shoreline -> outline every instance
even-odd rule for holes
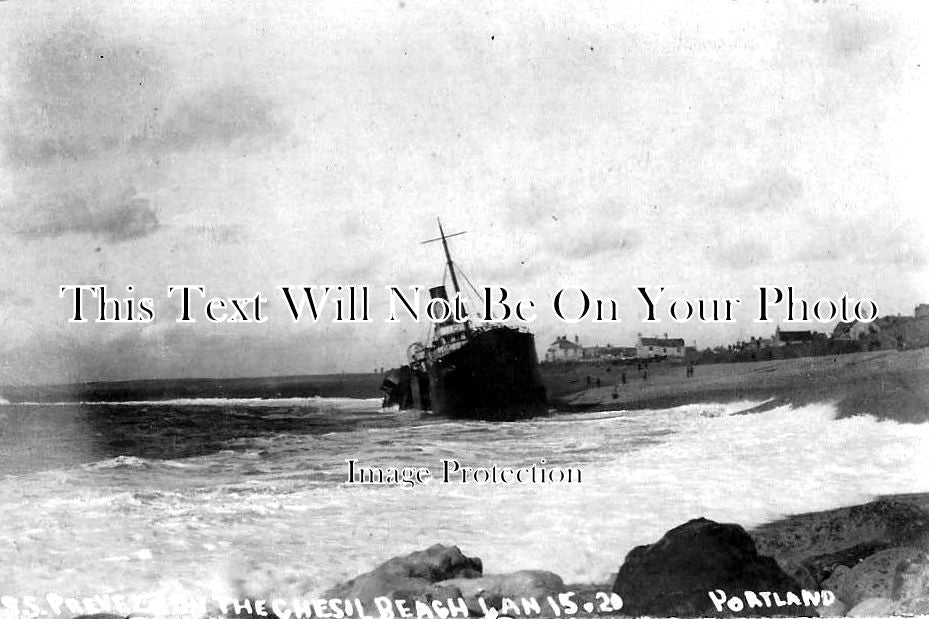
[[[755,410],[765,410],[782,405],[800,406],[818,402],[831,402],[837,406],[839,419],[867,413],[881,419],[913,424],[929,421],[929,348],[908,351],[880,351],[853,353],[845,355],[766,361],[696,365],[694,378],[685,377],[686,365],[663,362],[649,364],[647,381],[635,365],[597,365],[545,366],[543,372],[557,411],[570,412],[655,408],[665,408],[698,403],[727,403],[747,400],[765,402]],[[583,388],[589,375],[594,386]],[[602,382],[600,387],[595,387],[597,378]],[[626,374],[626,383],[621,378],[623,370]]]
[[[929,348],[902,351],[883,350],[816,357],[695,365],[693,377],[686,376],[686,364],[669,360],[648,363],[646,380],[636,364],[586,363],[547,363],[540,366],[551,410],[557,413],[668,408],[689,404],[751,401],[764,403],[748,412],[784,405],[799,406],[814,403],[835,403],[840,418],[869,413],[879,419],[911,424],[929,421]],[[382,374],[358,373],[231,379],[157,379],[41,386],[0,387],[0,396],[10,403],[31,402],[159,400],[181,398],[273,398],[306,397],[382,398]]]
[[[880,616],[929,614],[929,491],[916,493],[881,495],[871,500],[837,508],[789,515],[746,530],[737,522],[713,522],[695,514],[690,521],[673,526],[660,539],[646,540],[615,561],[618,569],[606,582],[564,582],[559,574],[523,566],[511,572],[483,571],[482,559],[465,555],[450,539],[394,557],[322,592],[321,599],[361,599],[367,604],[375,598],[401,600],[411,605],[415,601],[460,598],[474,616],[482,616],[487,608],[514,609],[526,598],[556,601],[561,593],[572,592],[575,600],[593,600],[610,592],[621,594],[624,607],[605,612],[592,606],[579,616],[622,616],[689,617],[720,616],[713,612],[710,592],[749,596],[752,591],[806,593],[831,596],[829,603],[780,608],[775,606],[724,613],[731,616]],[[526,617],[559,617],[542,604],[542,612]]]
[[[906,351],[879,351],[839,356],[697,366],[694,378],[685,377],[686,366],[664,362],[649,365],[649,381],[633,379],[629,366],[597,365],[545,366],[546,380],[564,411],[576,411],[660,408],[685,404],[744,401],[765,402],[739,414],[754,412],[781,405],[801,406],[811,402],[835,402],[842,417],[870,413],[881,419],[915,423],[927,420],[929,349]],[[801,512],[778,518],[746,530],[761,555],[773,557],[786,574],[809,590],[832,587],[874,591],[881,587],[892,593],[893,605],[903,599],[898,587],[871,569],[877,561],[892,561],[892,580],[903,574],[918,554],[929,552],[929,489],[925,492],[879,495],[867,501],[821,511]],[[346,397],[354,397],[350,390],[360,384],[361,394],[371,387],[373,375],[311,377],[329,388],[347,390]],[[569,591],[610,591],[615,583],[574,583]],[[616,387],[617,397],[613,398],[614,385],[607,378],[615,380],[622,368],[627,369],[627,384]],[[601,388],[576,389],[589,375],[601,379]],[[286,379],[287,388],[302,389],[310,377]],[[860,600],[854,591],[848,595],[845,611],[852,610]],[[421,549],[431,541],[454,542],[452,538],[411,542]],[[610,556],[610,560],[618,567],[631,556]],[[736,509],[732,527],[748,512]],[[516,564],[507,563],[505,569],[533,568]],[[201,388],[198,379],[184,384],[192,388]],[[704,514],[696,512],[680,514],[697,519]],[[857,584],[835,584],[852,577]],[[802,510],[810,501],[794,502]],[[637,542],[655,545],[657,538]],[[663,591],[657,583],[652,591]],[[910,456],[918,465],[917,453]],[[887,597],[870,595],[867,599]]]

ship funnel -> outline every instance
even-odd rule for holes
[[[436,286],[429,289],[430,299],[440,298],[448,301],[447,291],[444,286]]]
[[[447,326],[455,324],[454,307],[451,303],[448,298],[446,289],[444,285],[440,286],[436,286],[429,289],[430,301],[434,299],[443,299],[451,310],[448,318],[440,323],[443,326]],[[440,308],[436,306],[435,311],[437,315],[444,311]]]

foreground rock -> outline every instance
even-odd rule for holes
[[[896,572],[892,594],[896,604],[896,613],[907,615],[929,615],[929,553],[923,551],[919,556],[898,566]]]
[[[417,551],[405,556],[392,558],[373,569],[327,591],[322,597],[329,598],[358,599],[369,603],[374,597],[384,596],[393,599],[417,600],[426,602],[461,597],[461,592],[456,586],[438,583],[459,578],[474,578],[482,575],[482,563],[480,559],[465,556],[458,547],[436,544],[423,551]]]
[[[565,591],[565,585],[558,575],[546,571],[526,570],[501,575],[483,575],[481,559],[465,556],[458,547],[438,544],[425,550],[393,558],[371,570],[331,589],[322,596],[326,598],[357,599],[369,604],[376,597],[385,597],[395,600],[430,602],[434,600],[445,602],[449,599],[463,598],[471,614],[482,616],[488,607],[500,609],[504,598],[516,599],[533,597],[539,599]],[[478,598],[483,598],[484,606],[479,603]]]
[[[880,551],[869,556],[853,567],[834,571],[832,576],[823,585],[834,591],[840,599],[852,607],[869,598],[893,598],[899,583],[899,573],[910,563],[919,559],[921,555],[920,551],[909,547],[902,547]]]
[[[855,546],[861,546],[870,544],[891,547],[918,540],[929,533],[929,514],[917,503],[900,499],[879,499],[868,503],[831,510],[797,515],[758,528],[751,533],[760,551],[788,557],[806,556],[836,552]]]
[[[524,570],[507,574],[495,575],[486,575],[475,578],[459,578],[441,582],[437,585],[458,588],[465,600],[470,611],[476,615],[483,615],[483,609],[478,602],[478,598],[483,598],[485,605],[489,608],[500,609],[504,598],[515,600],[523,598],[534,598],[541,601],[548,596],[554,596],[567,590],[561,577],[551,572],[536,570]]]
[[[840,602],[849,608],[848,616],[903,614],[925,614],[929,611],[929,513],[924,508],[927,502],[926,497],[913,496],[878,500],[863,505],[795,516],[761,527],[752,533],[760,552],[774,556],[782,568],[808,589],[819,588],[833,591]]]
[[[730,524],[721,524],[700,517],[667,532],[656,544],[639,546],[630,551],[619,571],[612,590],[624,599],[623,612],[633,615],[688,617],[717,616],[721,614],[737,614],[725,609],[720,613],[708,595],[709,591],[722,590],[731,595],[742,595],[745,591],[776,592],[782,597],[789,591],[800,596],[800,585],[782,570],[774,559],[759,555],[752,539],[741,526]],[[739,615],[809,615],[816,610],[795,606],[747,609]]]

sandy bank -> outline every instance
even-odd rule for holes
[[[543,373],[556,408],[569,411],[587,410],[632,409],[667,407],[699,402],[770,401],[767,406],[783,404],[800,405],[815,402],[835,402],[842,417],[868,413],[880,419],[917,423],[929,420],[929,348],[909,351],[874,351],[835,356],[695,366],[695,376],[687,378],[684,366],[662,362],[649,364],[647,381],[635,366],[605,366],[577,365],[569,367],[546,366]],[[591,376],[592,387],[585,388],[587,376]],[[625,384],[620,380],[624,369],[626,374]],[[602,386],[596,387],[598,377]]]

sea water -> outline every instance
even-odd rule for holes
[[[0,404],[0,595],[86,597],[101,594],[177,595],[284,598],[313,596],[389,558],[438,543],[458,545],[466,555],[481,557],[486,573],[531,569],[552,570],[569,583],[606,583],[632,546],[655,541],[669,528],[699,516],[752,526],[789,514],[863,502],[881,494],[929,491],[929,424],[899,424],[866,416],[838,419],[831,404],[821,404],[741,414],[754,404],[696,404],[669,409],[566,414],[515,423],[449,421],[418,412],[381,410],[379,400],[301,398],[272,400],[189,399],[156,402]],[[539,465],[580,469],[580,484],[446,484],[363,486],[346,484],[348,458],[370,466],[440,468],[444,458],[474,467]]]

